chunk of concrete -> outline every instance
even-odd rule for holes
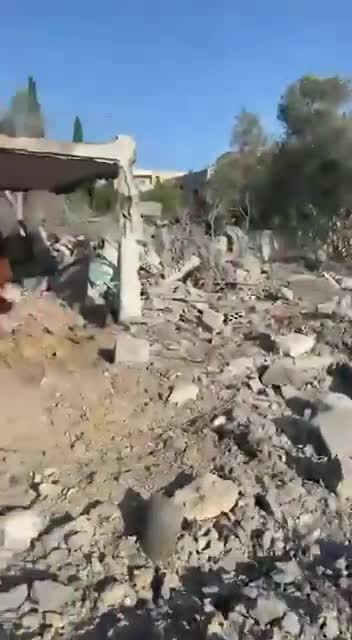
[[[140,339],[126,333],[117,335],[115,350],[115,363],[128,364],[144,364],[148,362],[150,354],[149,342],[144,339]]]
[[[273,595],[269,595],[271,596],[259,597],[255,608],[252,612],[252,615],[262,627],[276,620],[283,618],[288,608],[284,601],[279,599]]]
[[[26,599],[28,594],[27,585],[21,584],[13,588],[8,591],[0,592],[0,612],[16,610],[21,606]]]
[[[294,299],[294,293],[290,288],[286,287],[281,287],[279,291],[280,295],[288,301],[293,301]]]
[[[219,332],[222,328],[224,319],[223,314],[215,311],[209,308],[205,308],[203,312],[202,317],[202,321],[204,326],[208,329],[214,333]]]
[[[305,354],[311,351],[315,344],[316,340],[315,336],[308,336],[294,332],[293,332],[285,336],[276,337],[276,341],[282,353],[291,357],[296,358]]]
[[[180,382],[174,386],[171,393],[169,397],[169,402],[177,405],[181,405],[188,401],[196,399],[198,395],[199,391],[198,386],[193,383],[184,383]]]
[[[301,629],[301,625],[298,616],[292,611],[288,611],[285,616],[282,622],[282,628],[289,636],[298,637],[300,634]]]
[[[168,559],[175,551],[177,537],[180,531],[183,518],[183,511],[182,507],[166,496],[160,494],[156,494],[151,497],[148,505],[146,526],[143,538],[143,547],[146,554],[155,562]]]
[[[306,355],[298,356],[295,360],[295,367],[302,371],[320,371],[327,368],[331,365],[333,361],[333,357],[329,354],[324,355],[304,354]]]
[[[239,356],[239,357],[232,359],[224,369],[221,376],[222,378],[227,379],[238,376],[240,377],[253,370],[255,366],[254,358],[249,356]]]
[[[341,283],[340,283],[342,288],[346,290],[352,290],[352,277],[347,277],[347,276],[342,278]]]
[[[64,606],[71,602],[75,599],[75,592],[72,586],[66,585],[50,580],[42,580],[44,581],[34,580],[31,591],[31,599],[38,603],[41,611],[58,611],[62,610]]]
[[[332,458],[337,458],[340,464],[343,477],[339,486],[339,493],[345,497],[352,497],[352,400],[340,394],[328,394],[323,401],[325,406],[318,413],[313,419],[312,423],[318,426],[325,442],[331,454]]]
[[[192,255],[190,259],[186,261],[182,267],[165,279],[164,283],[167,284],[181,280],[185,278],[197,268],[198,268],[201,262],[197,255]]]
[[[302,385],[302,381],[299,375],[299,371],[296,369],[292,360],[288,358],[282,358],[270,364],[262,377],[262,384],[266,386],[284,386],[289,385],[294,387],[298,387]]]
[[[115,582],[108,585],[100,595],[97,605],[100,612],[103,612],[110,608],[117,608],[122,605],[129,606],[134,606],[136,602],[136,597],[133,590],[128,583],[119,583]]]
[[[141,319],[142,313],[141,287],[138,272],[140,261],[140,247],[137,241],[137,234],[132,231],[128,224],[125,235],[123,234],[120,241],[119,262],[119,277],[120,281],[119,294],[119,321],[124,322],[137,321]]]
[[[25,510],[13,511],[0,519],[0,531],[3,535],[3,549],[12,553],[22,552],[28,549],[32,541],[37,538],[40,532],[44,529],[45,523],[41,515],[30,509]]]
[[[199,521],[216,517],[222,513],[228,513],[234,506],[238,498],[239,490],[236,484],[229,480],[224,480],[213,474],[209,473],[196,479],[191,483],[185,487],[176,491],[173,500],[176,505],[182,507],[184,516],[189,520],[197,520]]]

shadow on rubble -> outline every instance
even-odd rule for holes
[[[352,369],[347,363],[343,363],[332,367],[328,370],[329,375],[333,377],[330,387],[330,391],[342,394],[352,399]]]
[[[287,453],[287,464],[295,470],[298,476],[305,480],[316,482],[318,483],[323,482],[328,490],[335,493],[343,477],[340,461],[335,457],[332,456],[329,448],[318,427],[303,418],[290,415],[276,418],[273,421],[279,431],[285,434],[296,449],[296,454]]]
[[[67,265],[60,268],[56,272],[49,280],[49,286],[52,291],[69,306],[79,311],[85,321],[98,327],[103,328],[107,322],[109,313],[108,306],[103,299],[101,301],[89,300],[88,292],[89,282],[90,259],[87,255],[74,260]]]
[[[246,562],[238,564],[235,577],[227,573],[221,568],[205,571],[197,567],[189,568],[181,577],[181,587],[171,591],[168,601],[154,599],[153,606],[141,601],[134,607],[128,608],[124,607],[104,613],[94,628],[75,636],[83,640],[106,640],[111,637],[121,640],[203,640],[206,636],[206,628],[216,612],[220,612],[226,621],[232,609],[242,604],[247,612],[255,608],[258,589],[252,584],[258,580],[262,581],[260,591],[268,593],[274,592],[289,608],[312,622],[317,622],[322,611],[321,606],[313,602],[305,595],[298,595],[292,592],[290,585],[276,585],[271,575],[275,567],[275,562],[284,558],[264,557],[254,562]],[[236,637],[244,639],[247,617],[244,616]],[[204,608],[205,601],[211,602],[212,607]],[[211,638],[223,637],[215,634]]]
[[[135,536],[140,537],[146,525],[147,513],[147,508],[148,502],[139,493],[129,487],[119,505],[124,523],[124,535],[129,536]]]

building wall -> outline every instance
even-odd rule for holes
[[[147,170],[135,168],[133,171],[134,178],[137,185],[140,191],[146,191],[152,189],[155,185],[158,179],[162,182],[175,179],[185,175],[185,172],[178,171],[156,170]]]

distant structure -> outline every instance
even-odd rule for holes
[[[160,182],[164,182],[168,180],[174,180],[186,175],[185,171],[157,170],[149,170],[137,168],[133,168],[133,173],[134,181],[138,188],[141,192],[146,191],[153,189],[158,180],[160,180]]]

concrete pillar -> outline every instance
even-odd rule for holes
[[[139,321],[142,316],[141,285],[139,279],[139,271],[143,237],[143,223],[138,205],[139,193],[133,178],[133,167],[135,160],[135,146],[133,146],[126,160],[120,163],[120,174],[117,184],[119,192],[122,196],[121,208],[119,212],[120,226],[119,262],[118,266],[119,276],[119,298],[118,305],[119,313],[118,317],[120,322],[128,322]]]
[[[136,235],[133,231],[130,224],[127,224],[125,229],[121,236],[119,250],[119,321],[124,322],[140,321],[142,314],[141,287],[138,272],[140,261],[140,247],[137,241]]]

